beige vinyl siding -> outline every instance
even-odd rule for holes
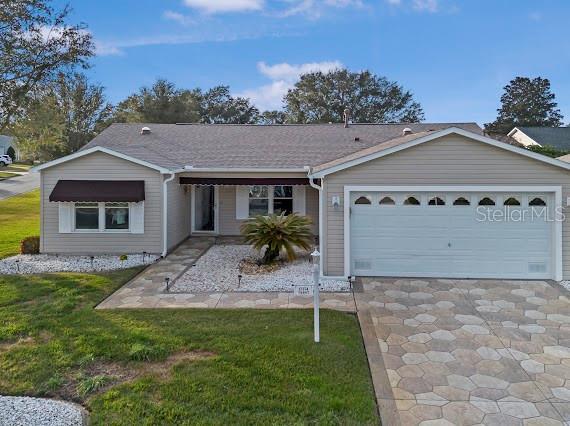
[[[168,203],[167,233],[168,251],[185,239],[190,235],[190,212],[191,206],[190,201],[191,193],[190,188],[186,188],[179,184],[178,175],[176,178],[167,184],[167,205]]]
[[[240,227],[243,221],[236,219],[236,186],[219,186],[219,235],[233,236],[240,235]],[[314,233],[318,234],[318,191],[308,186],[306,188],[306,215],[312,219],[313,223],[312,228]]]
[[[329,175],[324,180],[324,219],[325,247],[324,270],[326,275],[339,276],[344,274],[344,240],[343,208],[333,209],[331,200],[333,196],[340,196],[343,207],[344,185],[562,185],[562,198],[564,207],[566,198],[570,196],[570,173],[560,168],[514,153],[457,135],[450,135]],[[564,279],[570,279],[570,223],[567,219],[563,225],[563,271]],[[564,213],[569,214],[566,207]]]
[[[158,171],[103,153],[97,152],[42,170],[41,174],[41,252],[46,253],[101,254],[108,253],[112,254],[137,253],[144,251],[151,253],[161,253],[162,249],[161,215],[162,207],[162,177]],[[59,234],[58,203],[49,202],[49,196],[59,179],[76,180],[145,180],[144,234],[116,233],[77,233]]]

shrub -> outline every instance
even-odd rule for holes
[[[307,250],[311,248],[312,236],[310,228],[311,221],[309,218],[294,213],[287,215],[283,213],[280,215],[258,216],[248,220],[241,226],[241,232],[244,237],[246,242],[252,245],[255,249],[260,250],[266,246],[262,263],[268,264],[274,261],[282,251],[286,252],[289,261],[296,259],[295,246]]]
[[[100,389],[112,381],[111,377],[103,375],[97,375],[92,377],[87,377],[81,380],[77,386],[77,394],[82,397],[84,397]]]
[[[130,359],[134,361],[149,361],[159,359],[164,353],[163,348],[156,347],[141,343],[136,343],[131,346],[129,353]]]
[[[20,254],[39,254],[40,240],[39,236],[30,236],[21,240],[20,247]]]

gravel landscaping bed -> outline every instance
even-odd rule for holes
[[[20,255],[14,256],[0,260],[0,274],[30,274],[52,272],[90,272],[114,270],[128,268],[153,263],[158,259],[158,256],[146,254],[143,261],[143,254],[137,254],[127,255],[127,260],[121,261],[118,256],[94,256],[92,260],[89,256],[69,256],[43,255]]]
[[[25,397],[16,397],[0,396],[0,425],[25,426],[76,426],[84,424],[82,409],[75,405],[70,403],[48,399]]]
[[[240,282],[239,262],[245,258],[250,257],[261,257],[258,252],[247,245],[214,245],[184,274],[173,284],[170,291],[183,293],[235,291],[270,292],[268,291],[292,292],[295,285],[313,284],[312,267],[307,253],[301,253],[299,258],[291,263],[285,263],[275,271],[251,275],[243,274]],[[349,282],[328,280],[322,282],[320,286],[321,291],[340,292],[349,291]]]

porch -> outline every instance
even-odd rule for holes
[[[177,183],[187,198],[184,202],[190,205],[187,216],[189,223],[187,235],[177,235],[181,242],[183,236],[239,236],[242,223],[247,219],[260,214],[285,213],[295,212],[311,218],[313,234],[318,235],[318,191],[310,186],[308,178],[300,174],[294,176],[278,175],[233,173],[229,174],[182,173],[177,176]]]

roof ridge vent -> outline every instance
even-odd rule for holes
[[[141,132],[141,136],[142,135],[150,134],[151,133],[151,129],[150,128],[145,126],[146,127],[142,127],[140,134]]]
[[[403,136],[409,135],[413,134],[413,132],[411,128],[407,127],[405,128],[404,128],[402,132]]]

